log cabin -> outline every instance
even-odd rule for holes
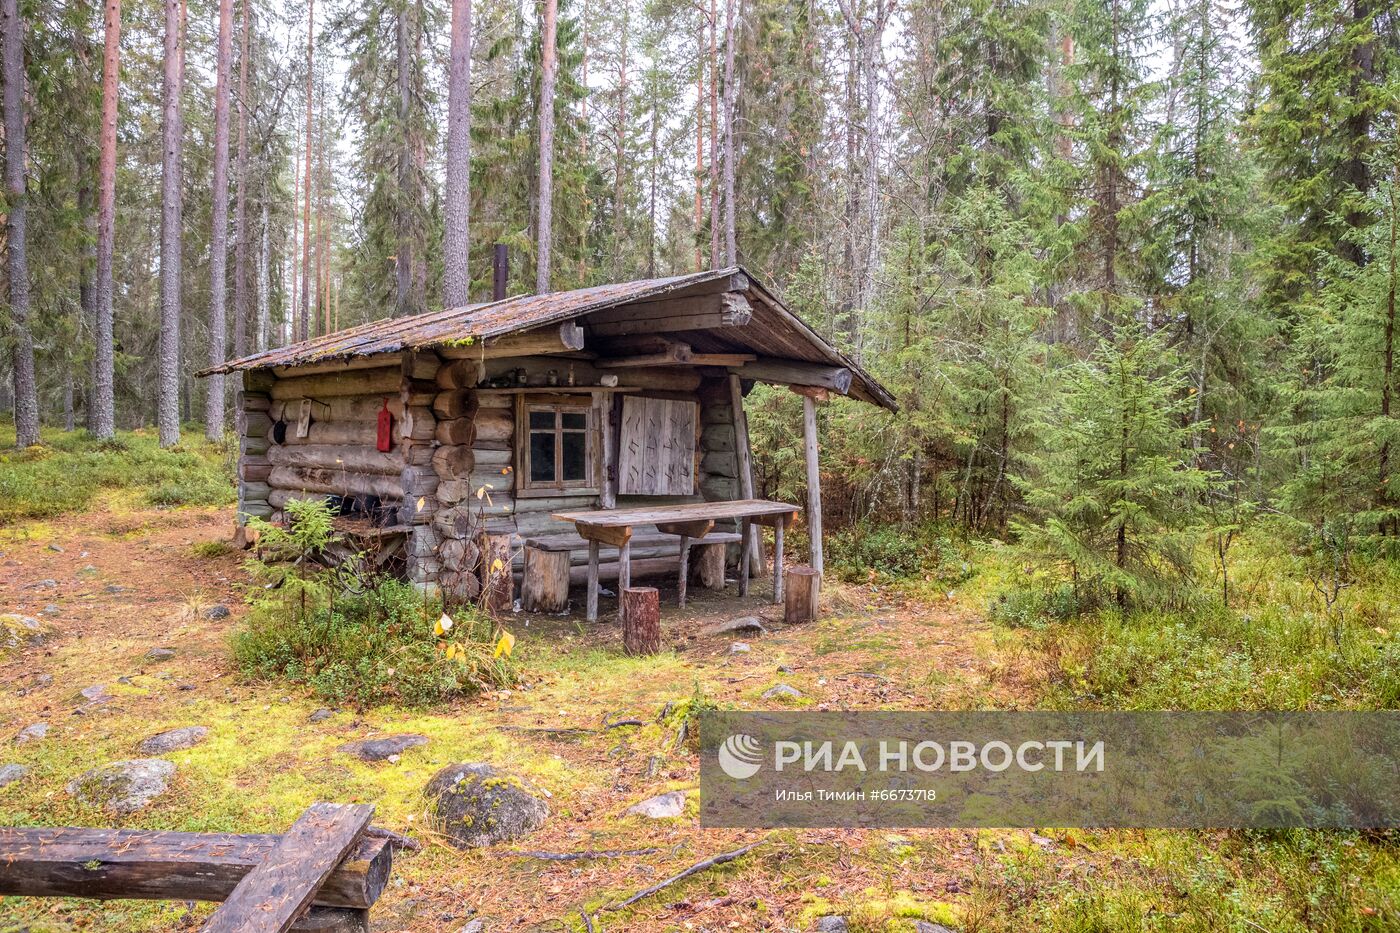
[[[809,484],[808,521],[820,570],[820,518],[815,403],[841,394],[894,412],[894,399],[872,377],[807,326],[747,271],[738,268],[515,297],[409,317],[381,320],[231,361],[203,373],[240,373],[238,523],[255,516],[279,523],[292,500],[327,497],[342,515],[345,528],[418,584],[435,585],[451,598],[474,599],[493,586],[489,568],[507,565],[505,601],[518,578],[528,609],[563,610],[569,584],[584,581],[591,563],[590,617],[596,613],[596,580],[673,572],[678,565],[677,536],[654,528],[636,528],[622,557],[605,556],[555,514],[567,511],[754,499],[752,456],[742,402],[755,382],[785,385],[804,395]],[[701,586],[721,587],[742,526],[732,523],[694,542],[699,551],[687,562]],[[758,570],[763,557],[756,541],[742,549]]]

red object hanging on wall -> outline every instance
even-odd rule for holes
[[[388,407],[388,400],[385,398],[383,408],[377,415],[377,434],[376,447],[379,452],[389,452],[392,448],[392,429],[393,417]]]

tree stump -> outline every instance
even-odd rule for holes
[[[510,534],[498,535],[484,534],[482,538],[481,555],[482,607],[491,613],[496,614],[510,611],[513,604],[513,578],[511,566]]]
[[[785,574],[784,613],[784,621],[789,624],[810,622],[817,616],[821,575],[812,567],[805,565],[797,565],[787,569]]]
[[[526,546],[524,554],[524,564],[522,584],[522,606],[526,611],[555,613],[562,612],[567,608],[569,583],[570,555],[569,551],[549,551]]]
[[[624,649],[630,655],[647,655],[659,652],[661,647],[661,637],[659,621],[659,593],[655,587],[629,587],[621,590],[621,609]]]
[[[725,566],[727,545],[723,543],[705,543],[703,539],[692,545],[691,580],[703,589],[718,591],[723,590],[725,585]]]

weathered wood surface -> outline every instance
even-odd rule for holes
[[[471,447],[476,439],[476,425],[474,417],[438,421],[435,426],[435,440],[442,445]]]
[[[535,354],[567,353],[582,350],[584,345],[584,332],[582,327],[573,320],[564,323],[483,340],[465,346],[443,348],[438,351],[443,358],[486,359],[507,358]]]
[[[400,352],[390,352],[358,357],[343,358],[294,366],[274,366],[271,371],[279,378],[295,378],[307,376],[356,370],[375,369],[400,365]]]
[[[731,375],[728,379],[731,412],[733,416],[732,429],[740,494],[746,499],[754,498],[755,493],[750,434],[748,430],[747,415],[743,405],[743,395],[740,377]],[[748,532],[749,538],[745,551],[749,573],[762,574],[764,567],[763,544],[762,539],[755,529],[750,528]]]
[[[554,551],[530,547],[525,547],[521,591],[522,607],[527,611],[556,613],[564,611],[568,604],[570,557],[568,551]]]
[[[725,571],[727,544],[721,541],[715,541],[706,539],[692,544],[691,573],[691,580],[702,588],[713,591],[723,590],[725,586]],[[739,535],[733,533],[732,540],[739,541]]]
[[[721,502],[701,502],[639,508],[558,512],[552,517],[565,521],[599,526],[618,527],[710,519],[718,521],[746,517],[795,514],[801,510],[798,506],[772,500],[744,499]]]
[[[815,400],[808,396],[803,396],[804,426],[804,453],[808,494],[807,511],[811,556],[811,565],[820,576],[824,571],[819,455]]]
[[[695,491],[695,455],[699,406],[694,402],[641,397],[628,397],[623,400],[618,468],[619,495],[688,495]]]
[[[821,575],[813,567],[805,565],[796,565],[786,570],[785,578],[784,611],[784,621],[789,624],[809,622],[815,619],[818,611],[819,595]]]
[[[578,535],[566,534],[557,535],[539,535],[526,538],[525,543],[531,547],[549,551],[575,551],[587,549],[590,541]],[[633,534],[630,540],[634,548],[643,548],[669,545],[679,553],[678,549],[681,542],[680,535],[659,532],[653,533],[643,532]],[[704,540],[724,543],[737,542],[740,536],[733,533],[718,533]]]
[[[313,907],[289,928],[290,933],[370,933],[367,910]]]
[[[343,805],[316,803],[307,809],[280,839],[258,866],[241,880],[229,896],[202,927],[202,933],[279,933],[288,929],[310,907],[319,889],[354,846],[372,819],[374,808],[370,805]]]
[[[404,469],[404,459],[398,451],[381,452],[372,445],[303,444],[299,445],[272,445],[266,459],[274,466],[309,467],[388,475],[396,475]]]
[[[476,459],[472,448],[466,445],[448,445],[436,447],[432,452],[431,463],[442,479],[449,480],[470,474],[475,466]]]
[[[433,412],[440,419],[451,419],[475,416],[478,408],[477,393],[473,391],[457,390],[447,390],[437,394],[434,398],[432,405]]]
[[[435,384],[442,389],[470,389],[475,387],[485,378],[485,368],[478,359],[458,359],[444,364],[436,373]]]
[[[661,634],[659,620],[659,594],[657,589],[652,587],[624,587],[620,599],[624,649],[630,655],[637,656],[655,654],[661,650]]]
[[[267,834],[199,833],[117,829],[0,827],[0,894],[6,895],[221,901],[273,850],[281,837]],[[388,882],[393,853],[386,839],[361,837],[316,892],[315,903],[334,907],[367,908],[377,900]]]
[[[330,396],[359,396],[383,393],[397,395],[401,387],[402,377],[399,367],[395,366],[346,372],[340,371],[317,375],[279,379],[272,385],[270,392],[272,399],[311,398],[324,398]]]
[[[313,421],[309,427],[307,437],[297,437],[293,424],[289,424],[283,444],[287,446],[298,446],[311,444],[326,445],[363,446],[375,447],[377,434],[375,421],[371,418],[360,421]]]
[[[509,612],[513,604],[513,587],[511,535],[482,535],[481,544],[481,578],[484,608],[493,613]]]
[[[741,378],[764,382],[800,386],[812,386],[828,389],[844,395],[849,393],[854,375],[849,368],[785,360],[761,358],[752,362],[745,363],[734,370]]]
[[[340,467],[334,469],[310,467],[275,466],[270,473],[270,484],[273,488],[290,491],[342,495],[374,495],[386,499],[400,499],[403,494],[399,474],[390,475],[354,472]]]
[[[596,312],[588,320],[589,333],[596,336],[622,336],[696,330],[705,330],[745,326],[752,319],[752,307],[744,294],[737,291],[684,298],[672,298],[631,304]]]

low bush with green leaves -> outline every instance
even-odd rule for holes
[[[84,431],[67,432],[44,430],[42,446],[15,451],[13,425],[0,424],[0,525],[22,520],[52,517],[85,509],[103,490],[135,490],[146,504],[162,507],[228,505],[237,497],[233,480],[233,449],[224,444],[212,444],[192,430],[176,448],[162,449],[154,432],[119,432],[115,441],[100,441]]]
[[[289,502],[286,527],[255,520],[262,557],[252,562],[252,570],[273,589],[255,603],[244,626],[233,637],[233,651],[242,674],[255,679],[282,679],[305,686],[321,700],[364,707],[389,701],[417,707],[467,696],[516,681],[508,645],[495,622],[467,607],[447,614],[441,600],[401,580],[357,573],[358,562],[321,563],[327,548],[338,541],[329,507],[322,501]]]
[[[828,535],[825,547],[827,566],[846,582],[892,582],[900,580],[931,579],[947,586],[962,581],[972,573],[973,567],[962,547],[947,534],[945,529],[935,525],[861,524]]]

